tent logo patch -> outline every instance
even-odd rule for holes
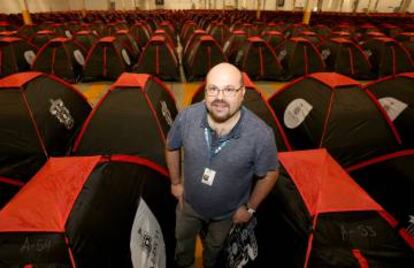
[[[76,49],[78,50],[74,50],[73,53],[74,56],[76,61],[81,65],[84,66],[85,64],[85,60],[83,55],[80,50]]]
[[[161,101],[160,104],[161,102],[161,108],[162,114],[166,121],[169,126],[172,126],[173,122],[171,114],[165,101]]]
[[[293,129],[299,126],[306,118],[313,108],[313,106],[309,104],[306,100],[300,98],[292,101],[287,107],[284,113],[284,123],[288,128]]]
[[[128,54],[126,50],[124,49],[122,49],[121,53],[124,60],[128,65],[131,65],[131,62]]]
[[[24,57],[26,61],[29,65],[32,65],[34,60],[36,56],[36,55],[33,50],[29,50],[24,52]]]
[[[230,45],[230,41],[228,41],[224,44],[223,49],[224,52],[228,50]]]
[[[381,98],[378,100],[384,109],[387,113],[391,120],[392,121],[394,121],[408,106],[407,104],[397,99],[390,97],[383,97],[385,98]]]
[[[409,216],[409,224],[407,228],[408,233],[412,236],[414,237],[414,216],[410,215]]]
[[[70,113],[69,109],[65,106],[64,102],[60,99],[55,99],[57,100],[50,99],[51,106],[50,106],[49,110],[50,114],[57,118],[59,122],[60,123],[64,125],[68,130],[72,129],[74,126],[74,120]]]
[[[331,51],[328,49],[324,49],[323,51],[322,49],[321,56],[324,61],[325,60],[331,55]]]
[[[281,61],[286,57],[287,53],[287,51],[285,50],[281,50],[277,57],[279,61]]]
[[[367,58],[371,57],[373,53],[372,52],[371,50],[364,50],[364,54],[368,57]]]
[[[66,29],[65,34],[68,38],[72,38],[72,35],[70,31],[68,29],[67,31]]]

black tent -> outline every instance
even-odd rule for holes
[[[303,267],[307,268],[338,267],[358,268],[367,267],[398,268],[410,268],[414,262],[414,239],[402,234],[395,221],[385,210],[364,192],[332,158],[325,150],[301,151],[280,153],[281,172],[278,180],[273,190],[261,205],[257,213],[258,223],[256,230],[258,245],[258,257],[252,267],[267,267],[271,262],[276,267]]]
[[[79,31],[74,34],[73,38],[84,50],[87,53],[92,46],[96,43],[98,39],[98,35],[91,31],[83,30],[84,31]]]
[[[140,156],[155,162],[164,167],[166,166],[164,156],[165,138],[174,119],[177,113],[175,100],[170,92],[167,88],[158,78],[145,74],[141,74],[123,73],[111,87],[107,93],[94,108],[84,125],[76,141],[72,152],[77,155],[93,155],[100,154],[104,155],[123,154]]]
[[[395,76],[389,76],[365,85],[365,89],[377,99],[382,106],[397,129],[401,136],[403,148],[414,148],[414,77],[414,73],[402,73]]]
[[[340,74],[332,73],[316,73],[298,79],[288,84],[269,98],[269,102],[279,120],[282,124],[284,130],[293,149],[299,150],[303,149],[326,148],[341,165],[346,166],[398,149],[401,141],[399,134],[376,99],[372,97],[363,90],[358,82]]]
[[[279,80],[283,72],[282,67],[275,53],[268,43],[259,37],[254,37],[249,37],[239,51],[236,58],[235,63],[242,71],[247,73],[253,80]]]
[[[186,77],[188,81],[200,80],[204,78],[210,69],[217,64],[226,61],[226,59],[219,44],[214,39],[214,38],[208,35],[204,35],[206,36],[201,36],[199,41],[195,44],[193,48],[188,48],[190,49],[188,58],[184,65],[185,67]]]
[[[410,200],[412,197],[412,190],[414,187],[414,150],[405,150],[373,158],[356,164],[346,169],[357,183],[373,198],[395,217],[399,221],[398,226],[402,228],[401,233],[413,241],[414,247],[414,221],[413,223],[414,208]]]
[[[167,170],[146,159],[135,157],[118,155],[109,157],[94,156],[82,157],[51,158],[45,165],[10,203],[0,211],[0,266],[5,267],[159,267],[171,267],[173,260],[175,241],[174,237],[175,219],[174,215],[176,200],[170,193],[170,183]]]
[[[245,32],[240,30],[234,30],[236,31],[232,31],[229,37],[226,41],[223,46],[223,52],[226,57],[230,63],[234,64],[238,53],[241,48],[247,39],[247,36]]]
[[[55,38],[51,40],[41,48],[37,54],[32,66],[32,69],[36,71],[48,73],[55,75],[69,82],[75,83],[81,79],[83,66],[85,65],[84,54],[86,53],[76,42],[70,39],[61,37],[62,38]]]
[[[48,30],[41,30],[37,32],[36,33],[36,34],[32,36],[31,37],[29,41],[35,46],[39,49],[49,41],[54,38],[58,37],[58,36],[54,31]]]
[[[344,75],[349,76],[355,79],[372,79],[371,65],[367,57],[361,48],[353,42],[348,39],[342,38],[333,38],[321,44],[320,49],[322,57],[325,61],[328,71],[336,72]]]
[[[0,78],[14,73],[26,71],[30,70],[31,66],[36,55],[37,49],[32,45],[26,41],[20,38],[12,37],[4,37],[0,39]]]
[[[293,78],[316,72],[319,72],[325,70],[325,65],[323,60],[317,48],[311,42],[306,39],[302,37],[294,37],[281,44],[277,50],[278,59],[282,65],[284,70],[284,79],[289,80]]]
[[[179,62],[174,51],[174,47],[172,47],[170,43],[165,40],[165,37],[161,36],[153,36],[150,40],[145,47],[139,59],[137,64],[133,67],[134,72],[139,73],[146,73],[154,75],[158,77],[163,80],[170,80],[179,81],[180,77]]]
[[[59,156],[64,155],[69,151],[74,138],[91,109],[83,95],[70,85],[56,77],[36,72],[26,72],[8,76],[0,80],[0,120],[1,124],[0,133],[0,186],[0,207],[31,178],[36,171],[42,166],[49,156]]]
[[[383,77],[389,75],[394,75],[403,72],[409,72],[413,70],[413,61],[408,51],[397,42],[393,39],[386,37],[381,38],[373,38],[368,41],[364,45],[364,50],[370,61],[372,66],[372,71],[376,77]]]
[[[86,60],[84,68],[84,81],[103,80],[116,80],[123,72],[128,71],[132,68],[132,62],[127,50],[123,45],[121,41],[112,36],[108,36],[100,39],[89,51]]]

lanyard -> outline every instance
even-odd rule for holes
[[[212,146],[210,139],[211,139],[211,134],[208,128],[204,128],[204,134],[206,142],[208,147],[209,157],[209,164],[210,164],[212,159],[225,147],[229,140],[228,139],[224,141],[221,142],[213,152],[211,145]]]

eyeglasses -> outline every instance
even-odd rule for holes
[[[229,86],[222,89],[220,89],[217,87],[213,85],[210,85],[205,88],[206,94],[208,96],[214,96],[218,95],[219,91],[222,91],[224,96],[227,97],[231,97],[235,96],[237,92],[241,90],[244,86],[243,85],[238,88],[236,88]]]

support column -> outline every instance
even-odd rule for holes
[[[261,0],[256,0],[257,6],[256,19],[258,20],[260,19],[261,11]]]
[[[24,8],[23,7],[22,14],[23,20],[25,25],[31,25],[32,23],[32,21],[28,5],[27,0],[23,0],[23,4]]]
[[[311,0],[307,0],[305,6],[303,18],[302,22],[305,24],[309,24],[311,17],[312,9]]]

